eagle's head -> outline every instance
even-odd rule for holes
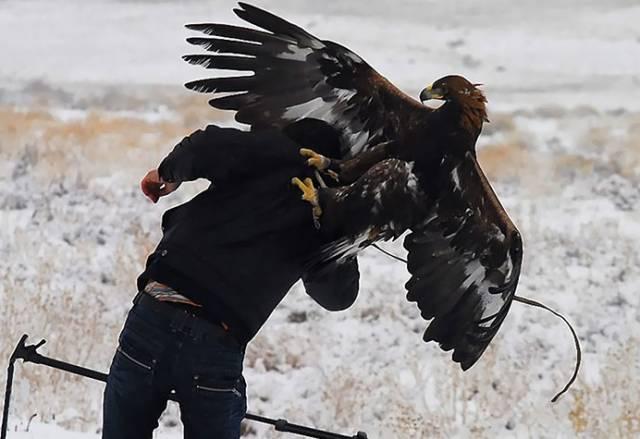
[[[486,103],[487,101],[483,93],[478,87],[480,84],[473,84],[464,77],[456,75],[450,75],[439,79],[432,84],[423,89],[420,95],[420,99],[423,103],[428,100],[433,99],[458,102],[462,104],[470,101]]]
[[[420,100],[424,102],[431,99],[443,100],[447,103],[455,103],[460,108],[461,116],[461,122],[464,127],[473,130],[480,130],[484,121],[488,122],[486,107],[487,100],[484,93],[477,87],[482,84],[473,84],[462,76],[454,75],[450,75],[439,79],[432,84],[423,89],[420,95]]]

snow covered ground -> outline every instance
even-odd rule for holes
[[[467,373],[460,372],[443,352],[419,339],[425,325],[402,291],[407,274],[402,265],[373,250],[363,254],[361,296],[349,311],[332,314],[319,309],[297,285],[250,346],[245,364],[251,412],[346,433],[364,430],[373,438],[482,437],[640,437],[640,302],[637,285],[640,280],[640,51],[640,5],[635,1],[420,1],[416,0],[327,2],[272,0],[257,2],[322,36],[349,46],[411,95],[443,74],[460,73],[487,86],[491,121],[479,142],[481,162],[525,240],[525,263],[518,294],[544,301],[567,315],[580,335],[584,351],[582,373],[570,393],[553,406],[548,400],[569,378],[575,357],[569,333],[559,321],[540,311],[516,305],[482,360]],[[180,84],[204,73],[183,63],[178,56],[193,50],[184,42],[186,22],[211,20],[233,22],[232,1],[4,1],[0,2],[1,55],[0,78],[0,358],[6,359],[22,332],[49,339],[43,353],[106,371],[144,259],[160,237],[159,218],[163,210],[191,197],[203,184],[191,184],[154,206],[144,200],[136,183],[183,135],[209,122],[232,123],[230,116],[207,109],[206,98],[182,90]],[[9,438],[98,438],[102,386],[35,365],[17,366]],[[171,405],[162,419],[158,438],[181,438],[177,407]],[[248,422],[245,436],[264,438],[288,437]],[[400,242],[384,246],[401,255]]]

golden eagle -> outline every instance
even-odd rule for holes
[[[496,333],[511,305],[519,278],[522,255],[522,238],[499,202],[477,161],[474,144],[487,118],[484,95],[476,86],[460,76],[446,76],[421,92],[420,100],[439,99],[445,103],[437,109],[431,109],[403,93],[350,50],[333,42],[319,39],[301,28],[257,7],[241,3],[235,14],[261,30],[214,23],[186,25],[190,29],[203,32],[209,37],[187,38],[189,43],[203,47],[211,53],[185,56],[186,61],[209,68],[253,72],[249,75],[209,78],[186,83],[188,89],[215,94],[209,103],[216,108],[236,111],[236,120],[255,128],[284,126],[305,118],[321,119],[339,131],[343,145],[340,158],[326,158],[308,150],[301,150],[311,165],[337,176],[342,186],[317,190],[310,179],[294,179],[294,183],[303,191],[303,198],[312,203],[323,228],[342,237],[323,251],[322,258],[335,260],[346,257],[378,240],[396,238],[409,229],[404,245],[408,251],[408,269],[412,277],[406,284],[408,300],[416,302],[424,319],[432,319],[424,335],[424,341],[435,340],[445,350],[453,350],[453,359],[465,370],[475,363]]]

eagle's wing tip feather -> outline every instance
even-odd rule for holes
[[[188,23],[184,25],[184,27],[190,30],[197,30],[205,24],[203,23]]]
[[[198,46],[204,45],[200,42],[202,39],[202,37],[187,37],[186,40],[187,43],[191,45]]]
[[[191,81],[184,84],[184,86],[188,89],[193,91],[200,92],[199,88],[201,87],[203,80],[194,80],[196,81]]]
[[[246,16],[248,14],[258,12],[267,12],[257,7],[247,3],[243,2],[238,2],[238,8],[233,8],[233,12],[238,16],[241,18],[246,20],[246,18],[242,15]]]
[[[466,371],[470,369],[475,363],[475,361],[460,361],[459,364],[462,371]]]
[[[253,5],[245,2],[240,1],[238,4],[241,8],[247,12],[266,12],[265,10]]]

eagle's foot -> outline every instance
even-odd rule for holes
[[[313,206],[312,213],[313,211],[314,220],[317,221],[322,214],[322,210],[319,204],[318,192],[311,178],[305,178],[303,182],[299,177],[294,177],[291,181],[292,184],[300,189],[302,193],[302,200],[309,202]]]
[[[301,148],[299,151],[300,155],[307,158],[307,164],[315,168],[320,171],[324,171],[326,169],[330,166],[330,159],[320,154],[319,154],[312,150],[307,148]]]
[[[334,171],[330,169],[332,162],[329,158],[317,153],[311,149],[305,148],[301,148],[299,151],[300,155],[307,158],[307,164],[328,175],[337,182],[339,178],[338,174]]]

